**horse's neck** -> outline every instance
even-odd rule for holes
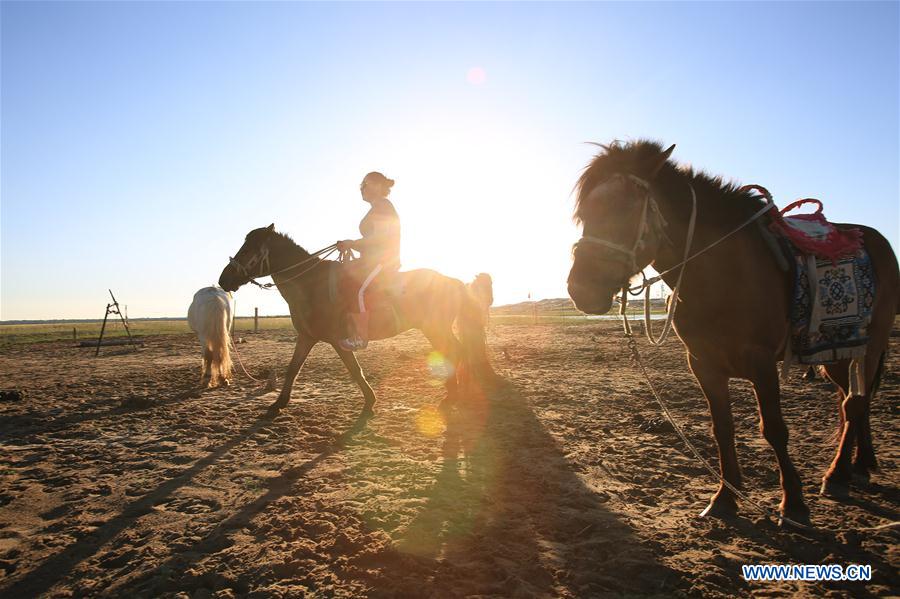
[[[702,204],[698,201],[696,220],[692,237],[688,240],[688,232],[691,215],[690,203],[682,204],[668,212],[666,233],[671,243],[665,242],[652,263],[658,273],[674,268],[673,272],[663,275],[663,279],[670,288],[677,284],[680,268],[676,268],[685,260],[686,245],[690,244],[687,255],[692,256],[714,244],[733,232],[742,223],[721,222],[704,213]],[[684,279],[691,283],[690,287],[701,288],[709,284],[720,284],[725,273],[721,272],[722,255],[716,252],[720,249],[714,247],[686,263]],[[756,234],[755,228],[752,224],[734,234],[734,238]],[[729,257],[729,261],[754,260],[753,256],[741,254]],[[682,293],[690,286],[683,285]]]
[[[310,258],[310,254],[298,245],[287,239],[282,239],[271,247],[269,258],[272,271],[275,272],[285,269],[302,262]]]

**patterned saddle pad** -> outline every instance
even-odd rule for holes
[[[796,263],[794,293],[791,315],[791,351],[801,364],[821,364],[864,355],[868,339],[867,328],[870,322],[875,295],[876,283],[870,258],[863,248],[851,256],[837,260],[819,258],[795,253],[794,259]]]

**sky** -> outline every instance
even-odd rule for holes
[[[111,288],[132,317],[184,316],[196,289],[213,284],[250,229],[272,224],[310,251],[352,237],[367,208],[358,195],[363,174],[377,169],[397,181],[391,196],[403,225],[402,260],[405,269],[428,267],[468,281],[479,271],[493,275],[496,304],[565,296],[571,245],[581,234],[571,219],[574,183],[597,149],[588,143],[649,138],[676,145],[674,160],[743,183],[759,183],[771,191],[780,207],[802,197],[819,197],[830,220],[874,225],[900,249],[900,5],[896,2],[601,2],[593,3],[3,2],[0,12],[0,319],[102,318]],[[236,293],[237,314],[286,314],[287,306],[278,294],[245,286]]]

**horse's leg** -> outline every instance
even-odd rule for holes
[[[700,360],[689,354],[689,366],[699,383],[708,403],[711,416],[714,435],[718,448],[721,476],[736,488],[742,488],[742,479],[734,443],[734,426],[728,390],[728,376],[713,367],[708,367]],[[721,481],[719,488],[700,516],[726,517],[735,515],[737,511],[737,503],[734,495]]]
[[[332,346],[341,358],[347,370],[364,395],[365,401],[363,409],[359,419],[364,420],[369,419],[375,416],[374,407],[377,398],[374,391],[369,384],[353,352],[344,350],[336,344],[332,344]]]
[[[423,329],[423,332],[433,347],[441,356],[445,364],[449,366],[445,382],[446,396],[438,406],[445,413],[455,406],[459,396],[458,376],[461,365],[462,351],[460,343],[449,327],[445,329]]]
[[[278,398],[269,408],[267,413],[269,417],[273,417],[278,414],[280,410],[286,406],[289,402],[294,381],[313,346],[318,342],[302,334],[298,335],[293,355],[286,372],[283,386],[280,394]]]
[[[878,466],[871,435],[870,417],[871,401],[878,386],[877,382],[882,375],[884,364],[885,352],[881,352],[876,368],[871,379],[867,378],[867,384],[864,404],[857,434],[857,449],[853,464],[853,477],[863,483],[868,484],[870,471],[877,471]]]
[[[823,369],[826,377],[835,385],[836,389],[837,408],[839,417],[839,421],[836,436],[839,444],[843,435],[846,423],[846,415],[843,407],[843,403],[847,397],[849,389],[849,368],[850,360],[843,360],[833,363],[824,365]],[[831,494],[837,496],[846,496],[847,490],[841,488],[837,482],[833,484]],[[823,478],[823,494],[825,491],[826,484]],[[827,471],[825,477],[827,479]]]
[[[809,524],[809,510],[804,501],[801,480],[788,454],[787,448],[788,438],[788,430],[783,418],[780,403],[780,394],[778,373],[774,362],[766,364],[760,363],[758,371],[752,379],[760,416],[760,431],[775,451],[780,471],[780,480],[783,496],[779,512],[784,516],[802,524]]]
[[[203,351],[203,355],[201,369],[201,377],[200,386],[203,388],[207,388],[211,385],[212,367],[212,353],[204,342],[202,353]]]
[[[867,387],[864,395],[848,395],[841,403],[841,413],[843,425],[839,445],[835,456],[823,479],[821,490],[821,494],[840,499],[848,496],[850,483],[853,476],[853,466],[851,459],[854,447],[858,437],[867,435],[868,447],[864,447],[856,456],[861,460],[861,467],[868,473],[867,460],[874,460],[874,452],[871,446],[871,438],[868,423],[869,400],[871,389],[880,365],[880,360],[868,359],[864,362],[864,377]]]

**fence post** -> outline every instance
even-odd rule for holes
[[[254,307],[254,333],[258,333],[258,307]]]

